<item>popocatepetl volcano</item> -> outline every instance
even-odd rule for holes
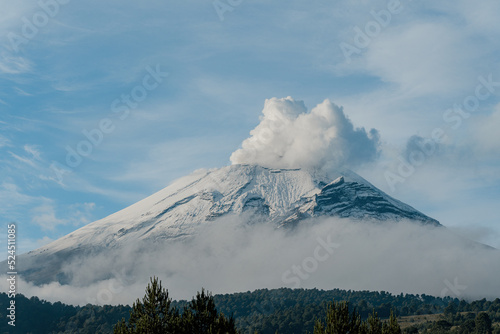
[[[197,171],[177,181],[160,191],[116,213],[87,225],[47,245],[23,255],[19,261],[24,278],[38,284],[57,280],[64,283],[70,279],[60,272],[63,265],[78,257],[100,254],[131,244],[140,244],[144,249],[183,240],[197,234],[200,227],[215,223],[217,218],[231,215],[244,216],[247,221],[271,224],[277,228],[291,228],[309,218],[327,216],[355,219],[369,219],[383,221],[411,220],[421,224],[440,226],[438,222],[413,208],[389,196],[352,171],[344,170],[329,174],[317,171],[298,169],[271,169],[253,165],[240,165],[236,164],[218,169]]]

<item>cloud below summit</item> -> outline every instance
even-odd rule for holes
[[[302,101],[297,101],[290,97],[278,99],[274,98],[266,100],[259,125],[250,132],[251,136],[243,141],[241,148],[231,154],[230,160],[234,164],[254,164],[272,168],[313,168],[329,170],[333,168],[342,167],[353,168],[374,160],[378,156],[379,140],[379,133],[375,128],[367,132],[364,128],[356,128],[345,114],[342,108],[327,100],[319,104],[309,112]]]
[[[295,230],[277,229],[269,224],[256,224],[241,216],[229,216],[219,218],[201,228],[200,233],[182,242],[171,240],[156,245],[150,244],[131,243],[121,248],[111,249],[104,253],[78,257],[63,266],[62,272],[73,278],[68,286],[55,282],[38,286],[19,277],[20,292],[29,297],[36,296],[42,299],[80,305],[92,304],[132,304],[135,299],[142,296],[150,276],[159,277],[174,299],[188,299],[203,287],[215,293],[228,293],[266,288],[305,288],[386,291],[396,294],[407,293],[457,297],[471,300],[483,298],[493,299],[498,297],[500,268],[500,252],[469,241],[441,227],[425,226],[409,221],[363,221],[331,217],[315,218],[302,222]],[[0,288],[8,290],[6,276],[0,276]]]

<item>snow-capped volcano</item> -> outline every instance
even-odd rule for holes
[[[116,213],[87,225],[72,233],[43,247],[24,255],[21,263],[24,270],[24,277],[39,283],[50,281],[56,277],[59,269],[63,263],[83,254],[93,254],[135,243],[155,244],[166,243],[194,236],[202,225],[213,223],[216,218],[232,214],[239,216],[244,215],[252,221],[259,221],[272,224],[278,228],[284,228],[294,226],[302,220],[313,217],[328,216],[395,221],[406,219],[436,226],[440,225],[437,221],[384,193],[353,172],[345,170],[332,175],[319,172],[299,169],[271,169],[258,166],[237,164],[213,170],[197,171],[186,177],[182,178],[160,191]],[[64,281],[59,275],[59,280]]]

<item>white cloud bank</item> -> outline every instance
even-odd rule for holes
[[[303,101],[296,101],[290,97],[280,99],[274,98],[266,100],[259,125],[250,132],[251,136],[242,142],[242,148],[236,151],[231,155],[230,159],[233,164],[254,164],[272,168],[322,168],[329,169],[339,167],[354,168],[364,163],[374,160],[378,156],[379,135],[377,130],[372,129],[367,133],[364,128],[355,128],[352,123],[343,112],[343,108],[338,106],[327,100],[314,108],[308,113]]]
[[[500,104],[498,104],[493,112],[489,115],[484,116],[477,119],[477,120],[473,125],[473,135],[475,142],[475,150],[486,154],[490,155],[490,157],[497,157],[500,153],[500,133],[499,129],[500,125]]]
[[[20,293],[44,299],[82,305],[87,303],[102,304],[132,303],[137,297],[142,297],[150,276],[159,276],[173,298],[190,299],[202,286],[218,294],[262,288],[297,287],[328,289],[381,290],[397,293],[427,294],[471,299],[500,297],[500,252],[466,240],[441,227],[430,227],[410,222],[364,222],[333,218],[304,221],[296,230],[275,229],[268,224],[250,224],[238,217],[226,217],[206,225],[196,237],[184,242],[165,241],[154,251],[150,243],[147,251],[142,251],[136,246],[130,245],[125,249],[109,250],[96,256],[74,260],[62,270],[73,277],[70,286],[53,283],[39,287],[21,280],[18,286]],[[0,278],[2,289],[7,281]]]

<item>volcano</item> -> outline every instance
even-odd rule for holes
[[[159,247],[163,244],[181,241],[195,236],[203,226],[214,223],[218,218],[230,215],[243,216],[247,222],[271,224],[278,229],[290,229],[310,218],[327,216],[360,220],[369,219],[375,221],[394,221],[409,220],[419,224],[441,226],[439,222],[386,194],[352,171],[344,170],[333,173],[326,173],[315,170],[291,169],[273,169],[252,165],[241,165],[237,164],[218,169],[197,171],[174,182],[160,191],[116,213],[87,225],[45,246],[21,256],[19,263],[24,278],[37,284],[55,281],[66,283],[72,279],[60,271],[62,267],[76,258],[101,254],[137,243],[146,251],[148,247]]]

